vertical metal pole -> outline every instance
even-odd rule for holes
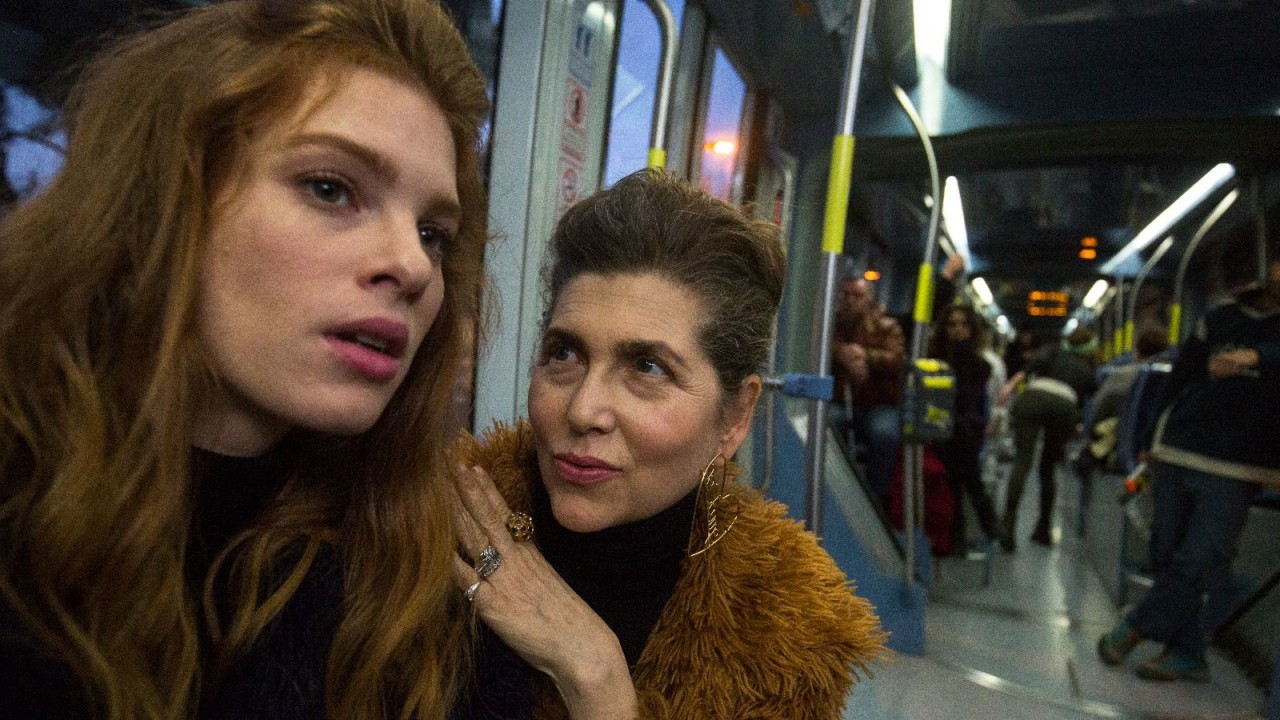
[[[648,154],[647,167],[663,169],[666,163],[665,137],[670,111],[670,102],[674,80],[677,45],[677,32],[672,11],[665,0],[644,0],[657,18],[662,36],[662,60],[660,66],[652,120],[650,148]]]
[[[1265,288],[1268,284],[1267,230],[1266,225],[1266,207],[1262,198],[1261,175],[1254,175],[1249,184],[1249,189],[1256,237],[1257,263],[1257,279],[1259,286]]]
[[[1113,331],[1114,336],[1113,341],[1114,357],[1120,357],[1124,351],[1123,343],[1125,308],[1125,299],[1124,280],[1119,276],[1115,276],[1115,291],[1113,311],[1113,317],[1115,324]]]
[[[933,289],[933,265],[939,238],[938,232],[943,192],[936,159],[928,131],[905,91],[895,84],[892,90],[920,136],[928,162],[933,201],[925,234],[924,251],[918,273],[913,312],[913,326],[908,357],[908,371],[905,378],[900,406],[902,415],[914,418],[920,392],[914,368],[918,359],[925,353],[928,329],[932,319]],[[924,464],[923,445],[918,442],[908,442],[904,449],[903,497],[904,509],[904,533],[906,537],[906,557],[904,565],[904,586],[909,589],[915,581],[915,538],[917,525],[923,523],[923,476]]]
[[[814,364],[817,376],[829,376],[836,268],[839,255],[843,248],[853,160],[854,138],[853,132],[859,84],[874,0],[861,0],[850,35],[850,47],[838,134],[834,137],[822,242],[823,264],[819,310],[815,325],[814,350]],[[820,535],[822,519],[825,446],[826,400],[813,400],[808,418],[806,510],[806,528]]]

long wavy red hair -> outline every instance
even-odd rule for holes
[[[159,28],[116,42],[85,68],[64,112],[69,141],[65,167],[45,192],[13,211],[0,226],[0,435],[0,592],[43,640],[73,667],[99,716],[114,718],[184,718],[192,715],[207,668],[199,636],[202,590],[187,587],[183,572],[189,514],[192,413],[217,382],[197,335],[195,298],[213,197],[237,170],[253,131],[289,114],[310,82],[343,67],[365,67],[417,85],[439,103],[453,133],[463,217],[456,243],[443,262],[446,299],[404,383],[372,430],[353,438],[300,437],[305,452],[269,513],[225,557],[234,579],[229,623],[205,616],[214,631],[212,657],[231,663],[287,601],[319,543],[332,542],[344,556],[346,600],[327,666],[328,708],[332,717],[443,717],[451,701],[468,638],[449,571],[455,539],[446,503],[445,462],[450,394],[468,335],[478,318],[487,208],[477,160],[478,129],[488,110],[484,81],[447,15],[431,0],[234,0],[188,12]],[[304,548],[294,567],[274,567],[288,546]]]

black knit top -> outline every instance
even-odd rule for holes
[[[342,617],[342,565],[339,553],[331,546],[323,546],[296,592],[243,656],[236,658],[225,675],[208,684],[200,709],[200,718],[324,718],[325,670],[334,633]],[[252,524],[281,489],[295,458],[287,441],[263,457],[241,459],[197,450],[193,462],[197,482],[187,568],[188,582],[199,597],[212,561],[233,537]],[[289,573],[302,548],[286,549],[276,566],[283,575]]]
[[[341,616],[341,565],[334,550],[321,551],[299,590],[244,657],[201,702],[199,715],[203,718],[271,717],[276,718],[319,718],[323,716],[323,677],[333,630]],[[282,486],[293,455],[285,448],[257,458],[236,458],[199,450],[193,451],[193,513],[186,568],[190,598],[201,597],[204,579],[214,558],[234,535],[251,525]],[[45,649],[10,608],[0,601],[0,673],[6,687],[0,694],[0,717],[73,718],[93,716],[90,704],[68,664]]]
[[[661,612],[672,594],[685,557],[694,511],[696,491],[690,493],[671,507],[647,519],[594,532],[579,533],[568,530],[555,521],[546,492],[539,484],[532,495],[538,546],[548,561],[574,591],[580,595],[617,635],[629,666],[634,667]]]
[[[547,560],[577,594],[604,620],[617,636],[629,666],[634,668],[678,580],[687,549],[696,501],[696,490],[651,518],[594,532],[580,533],[566,529],[555,520],[546,491],[540,483],[534,483],[531,498],[537,545]],[[477,660],[476,674],[471,688],[453,714],[454,720],[471,719],[502,720],[531,717],[532,701],[528,681],[535,671],[490,633],[485,630]]]

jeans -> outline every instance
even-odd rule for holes
[[[1204,660],[1206,646],[1201,618],[1203,593],[1224,588],[1230,582],[1230,566],[1254,496],[1262,487],[1257,484],[1223,477],[1183,467],[1160,463],[1155,468],[1152,488],[1154,509],[1151,545],[1152,559],[1156,573],[1154,584],[1140,603],[1127,615],[1130,625],[1147,637],[1165,643],[1168,652],[1191,659]]]
[[[831,406],[831,418],[838,435],[843,438],[846,429],[852,430],[856,442],[864,443],[867,447],[867,482],[876,497],[884,507],[898,457],[898,448],[901,440],[900,417],[899,409],[895,405],[881,404],[870,406],[852,406],[852,415],[847,415],[844,405],[837,403]]]

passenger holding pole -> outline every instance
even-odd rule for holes
[[[874,298],[870,284],[862,278],[847,278],[841,283],[835,315],[832,348],[832,373],[835,379],[836,398],[831,407],[831,422],[842,439],[850,434],[867,442],[867,482],[876,498],[884,507],[897,458],[901,435],[900,399],[902,376],[906,355],[905,337],[901,326]]]

